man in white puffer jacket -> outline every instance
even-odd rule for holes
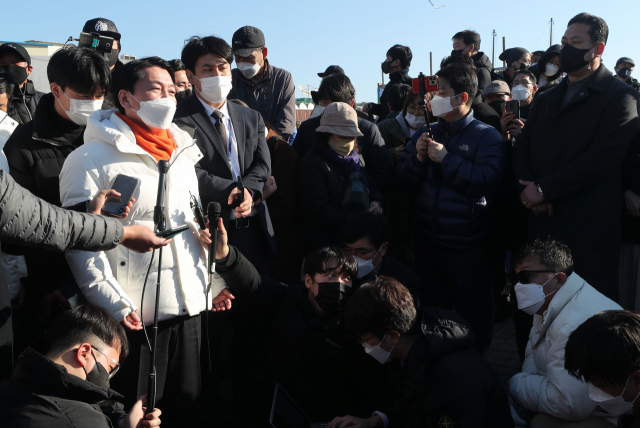
[[[163,250],[159,306],[158,350],[156,356],[157,382],[157,407],[163,408],[163,422],[170,426],[190,426],[198,424],[200,387],[200,314],[206,307],[205,290],[208,280],[206,269],[206,252],[190,207],[190,192],[199,200],[197,179],[194,166],[203,156],[190,135],[171,123],[176,106],[173,70],[167,62],[156,57],[129,62],[119,71],[113,88],[118,110],[98,110],[90,116],[84,136],[85,144],[67,158],[60,176],[60,192],[63,207],[72,206],[91,199],[102,190],[111,188],[117,176],[123,174],[140,179],[140,184],[134,194],[135,202],[127,218],[122,220],[124,225],[139,224],[152,228],[159,178],[157,164],[162,158],[169,161],[164,200],[167,229],[188,224],[189,230],[174,237],[172,243]],[[147,326],[153,322],[158,262],[157,255],[135,253],[122,247],[105,252],[67,251],[67,258],[79,287],[90,303],[104,307],[126,327],[132,350],[130,361],[141,362],[123,367],[125,372],[112,379],[112,386],[125,395],[126,405],[147,392],[149,349],[142,331],[142,319]],[[220,279],[209,291],[217,308],[230,308],[229,293]],[[143,285],[150,263],[151,267],[142,304]]]
[[[582,421],[570,426],[581,427],[613,427],[611,416],[596,410],[597,404],[589,398],[589,385],[569,375],[564,366],[565,346],[570,334],[586,320],[595,314],[604,310],[621,309],[620,306],[600,293],[573,271],[573,261],[569,247],[554,240],[537,241],[524,247],[514,258],[514,266],[518,283],[514,287],[519,308],[534,317],[521,373],[514,375],[510,381],[510,393],[514,401],[536,415],[531,422],[531,428],[565,426],[566,421]]]

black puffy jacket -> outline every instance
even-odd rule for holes
[[[12,102],[8,109],[7,114],[21,125],[24,125],[33,119],[38,105],[44,93],[36,90],[32,81],[27,80],[27,81],[24,87],[24,93],[19,87],[15,87],[13,95]]]
[[[497,376],[473,346],[473,336],[462,317],[446,310],[437,308],[428,308],[422,315],[421,333],[413,344],[398,381],[399,390],[396,401],[386,408],[381,406],[381,411],[387,415],[390,428],[440,428],[444,427],[487,428],[510,428],[514,426],[506,393]]]
[[[491,81],[491,72],[493,68],[492,64],[488,57],[482,52],[479,52],[471,57],[477,70],[476,71],[478,82],[478,87],[475,99],[475,102],[481,102],[481,94],[486,85],[488,85]]]
[[[28,347],[19,358],[12,380],[0,384],[0,419],[4,428],[38,428],[42,427],[53,428],[112,428],[117,420],[125,414],[122,404],[112,401],[123,397],[111,389],[104,389],[67,372],[65,368],[55,363]],[[107,399],[109,403],[100,403]]]
[[[412,85],[412,79],[409,75],[407,70],[400,70],[389,74],[389,83],[385,87],[380,97],[380,104],[372,104],[371,113],[378,116],[378,122],[386,119],[390,112],[388,108],[388,96],[392,88],[401,84]]]

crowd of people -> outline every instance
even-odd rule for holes
[[[51,92],[38,92],[29,77],[33,70],[29,53],[17,42],[0,45],[0,315],[0,419],[5,427],[76,427],[205,426],[298,428],[320,422],[329,427],[640,427],[640,230],[640,83],[632,77],[635,61],[623,56],[610,71],[602,61],[610,32],[604,19],[582,12],[569,21],[560,44],[532,53],[521,47],[507,48],[499,57],[506,67],[496,69],[481,50],[481,36],[468,30],[453,34],[451,55],[443,58],[438,72],[421,83],[410,69],[413,55],[409,46],[392,45],[380,67],[390,79],[378,101],[356,109],[356,92],[344,69],[334,64],[321,73],[312,118],[296,123],[295,87],[290,72],[269,63],[265,34],[257,27],[243,26],[228,41],[216,36],[189,38],[177,60],[149,57],[121,63],[121,35],[113,21],[101,17],[87,21],[81,32],[114,39],[110,52],[69,45],[53,53],[46,69]],[[491,346],[494,324],[512,316],[522,368],[505,387],[483,356]],[[130,196],[116,187],[125,178],[134,183]],[[155,391],[155,403],[147,402],[147,391]]]

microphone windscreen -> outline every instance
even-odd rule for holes
[[[207,207],[207,217],[208,215],[210,221],[219,219],[221,214],[221,207],[220,203],[216,202],[209,202],[209,203]]]

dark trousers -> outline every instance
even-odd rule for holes
[[[236,229],[231,222],[224,223],[227,230],[228,243],[236,247],[254,266],[262,276],[269,276],[269,258],[270,252],[266,238],[263,229],[261,218],[257,215],[248,218],[249,227],[240,229]]]
[[[163,427],[198,427],[201,409],[200,401],[201,385],[200,362],[201,322],[199,314],[195,316],[182,316],[159,322],[158,326],[156,360],[156,407],[162,411],[161,421]],[[111,388],[124,395],[125,410],[128,411],[139,397],[146,394],[149,377],[150,351],[143,331],[127,331],[130,345],[130,353],[121,369],[111,380]],[[152,326],[147,326],[148,335],[152,335]]]
[[[416,272],[421,279],[423,286],[420,297],[422,307],[440,307],[454,310],[466,320],[474,334],[476,349],[482,353],[489,347],[493,332],[493,313],[494,309],[493,290],[493,273],[488,264],[487,250],[485,246],[469,249],[452,249],[423,243],[415,245],[416,265]]]

